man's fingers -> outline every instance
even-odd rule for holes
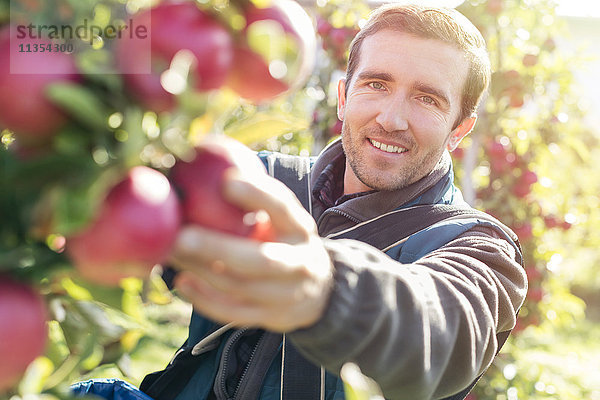
[[[184,271],[178,277],[175,283],[176,287],[183,297],[190,301],[196,311],[215,321],[223,323],[228,323],[232,322],[237,326],[257,326],[260,322],[272,320],[273,316],[269,308],[249,302],[242,301],[232,296],[213,287],[207,282],[196,276],[192,272]],[[277,321],[280,330],[282,324]]]
[[[241,278],[258,278],[263,277],[268,278],[293,279],[306,273],[301,265],[295,266],[289,263],[289,259],[294,259],[294,254],[299,252],[290,244],[270,242],[263,243],[218,232],[195,226],[188,226],[182,230],[175,244],[171,261],[181,269],[193,270],[208,265],[214,267],[218,263],[231,274]]]
[[[308,233],[313,233],[316,229],[313,219],[305,210],[294,194],[282,183],[267,176],[250,181],[234,170],[226,175],[224,183],[224,195],[227,200],[248,211],[264,210],[268,213],[272,224],[279,236],[299,236],[298,240],[304,240]]]

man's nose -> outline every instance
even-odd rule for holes
[[[376,117],[376,121],[386,132],[401,131],[408,130],[407,109],[407,105],[404,99],[397,95],[395,98],[389,98],[383,101],[382,107]]]

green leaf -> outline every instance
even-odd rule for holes
[[[263,141],[273,137],[292,132],[303,130],[308,128],[309,124],[305,119],[294,116],[290,114],[285,114],[278,112],[268,111],[257,113],[245,119],[233,123],[225,129],[225,134],[247,145]]]
[[[55,83],[47,87],[47,94],[51,100],[81,122],[91,128],[101,130],[106,128],[108,112],[105,107],[98,99],[97,95],[90,90],[78,84],[70,83]]]
[[[87,301],[77,301],[75,304],[78,310],[88,323],[89,325],[93,326],[97,330],[98,336],[97,341],[101,343],[101,344],[113,342],[119,340],[125,332],[124,328],[112,322],[109,317],[106,311],[96,303]]]
[[[19,385],[19,392],[26,395],[37,394],[41,392],[43,388],[45,380],[51,375],[54,369],[53,363],[47,357],[38,357],[29,365],[25,374]]]
[[[121,310],[122,308],[122,297],[124,292],[122,288],[118,287],[113,287],[98,285],[92,283],[86,280],[80,279],[65,279],[62,283],[65,288],[72,297],[75,297],[71,291],[74,287],[78,291],[83,291],[96,301],[114,309]]]

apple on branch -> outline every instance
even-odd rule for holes
[[[61,110],[49,101],[45,92],[49,85],[53,83],[75,82],[81,79],[72,56],[68,53],[54,52],[19,52],[19,46],[29,47],[38,46],[52,46],[50,42],[41,39],[17,38],[8,25],[0,31],[0,127],[5,127],[13,131],[21,144],[28,146],[42,143],[51,139],[67,120]],[[43,73],[36,71],[39,66],[43,66]]]
[[[240,143],[233,140],[207,142],[195,149],[192,159],[188,161],[179,160],[171,170],[170,179],[181,195],[184,223],[191,223],[230,234],[249,238],[261,241],[269,241],[273,239],[269,218],[262,218],[262,214],[255,212],[248,212],[228,202],[223,195],[223,181],[226,171],[230,169],[237,169],[245,174],[264,175],[266,171],[260,160]]]
[[[310,18],[299,4],[291,0],[274,0],[267,6],[261,8],[249,2],[243,11],[246,23],[239,41],[234,45],[234,60],[227,79],[227,86],[234,90],[241,97],[256,103],[268,101],[302,85],[308,77],[314,67],[316,50],[315,31]]]
[[[0,276],[0,328],[0,356],[0,395],[11,389],[20,379],[30,363],[37,357],[43,353],[47,339],[46,310],[42,298],[30,287],[5,276]]]
[[[106,285],[118,285],[121,279],[130,276],[145,277],[155,265],[165,261],[174,242],[181,223],[181,213],[179,201],[167,178],[160,172],[144,166],[138,166],[131,169],[125,178],[110,190],[93,222],[83,230],[67,238],[66,250],[81,276],[93,282]]]
[[[135,26],[149,27],[150,47],[145,46],[142,39],[135,37],[124,37],[119,41],[116,54],[118,67],[123,74],[125,85],[135,99],[153,111],[159,112],[172,110],[176,103],[174,94],[180,94],[169,85],[166,72],[170,71],[184,79],[188,78],[194,89],[201,91],[218,89],[224,84],[233,59],[232,39],[229,32],[214,17],[199,9],[194,1],[184,2],[165,2],[135,15],[132,20]],[[179,67],[172,65],[177,54],[184,50],[193,56],[193,62],[184,67],[190,67],[186,75]],[[149,73],[131,73],[138,70],[143,66],[149,66]]]

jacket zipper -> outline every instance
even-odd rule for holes
[[[226,345],[224,346],[222,359],[221,363],[221,367],[219,371],[219,384],[220,392],[217,398],[222,398],[229,399],[226,389],[226,374],[231,348],[235,343],[249,328],[243,328],[238,330],[231,335],[227,341]]]
[[[259,347],[261,341],[263,340],[265,333],[263,332],[259,338],[257,342],[252,351],[244,370],[241,375],[233,394],[233,400],[237,399],[237,395],[240,388],[241,384],[249,369],[251,365],[253,359]]]
[[[348,219],[353,222],[357,224],[361,223],[362,221],[356,218],[345,212],[335,208],[332,208],[327,210],[322,214],[318,220],[317,225],[319,229],[323,224],[326,218],[330,216],[330,214],[337,214]]]

